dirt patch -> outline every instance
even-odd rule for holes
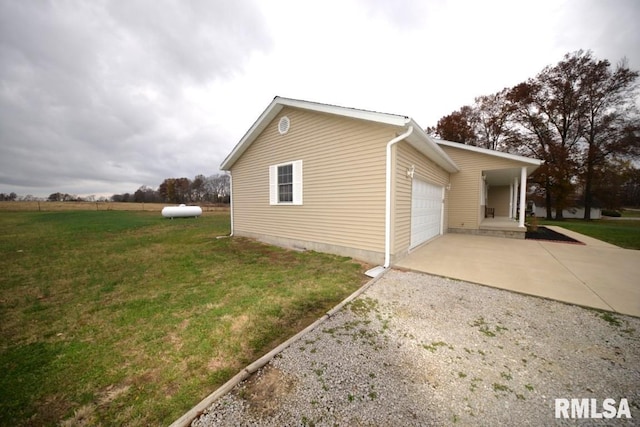
[[[250,317],[246,314],[242,314],[232,318],[230,329],[234,335],[239,335],[243,333],[246,329],[250,327]]]
[[[264,369],[260,370],[247,380],[237,394],[241,398],[247,402],[251,411],[257,415],[266,416],[271,416],[278,412],[280,407],[280,403],[285,397],[291,393],[295,386],[295,380],[277,368],[267,365]]]
[[[127,394],[130,388],[130,385],[110,385],[101,392],[97,402],[84,405],[74,411],[72,416],[60,423],[60,427],[80,427],[93,426],[97,425],[96,410],[99,407],[103,407]]]
[[[98,400],[98,405],[103,406],[108,404],[128,393],[129,389],[130,389],[130,385],[109,385],[103,392],[102,391]]]

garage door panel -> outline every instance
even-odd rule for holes
[[[414,178],[412,184],[412,201],[411,224],[411,248],[419,245],[441,233],[442,211],[442,203],[443,187],[429,183],[420,179]]]

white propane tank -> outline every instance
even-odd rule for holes
[[[178,206],[164,207],[161,212],[163,217],[167,218],[190,217],[199,217],[202,213],[202,209],[198,206],[186,206],[184,203]]]

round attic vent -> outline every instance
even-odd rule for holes
[[[283,116],[280,120],[278,126],[278,130],[281,135],[283,135],[287,133],[290,127],[290,121],[288,117],[287,116]]]

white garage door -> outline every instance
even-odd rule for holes
[[[412,199],[411,222],[411,248],[415,247],[436,236],[441,234],[441,230],[443,206],[443,187],[436,185],[414,178],[412,182]]]

